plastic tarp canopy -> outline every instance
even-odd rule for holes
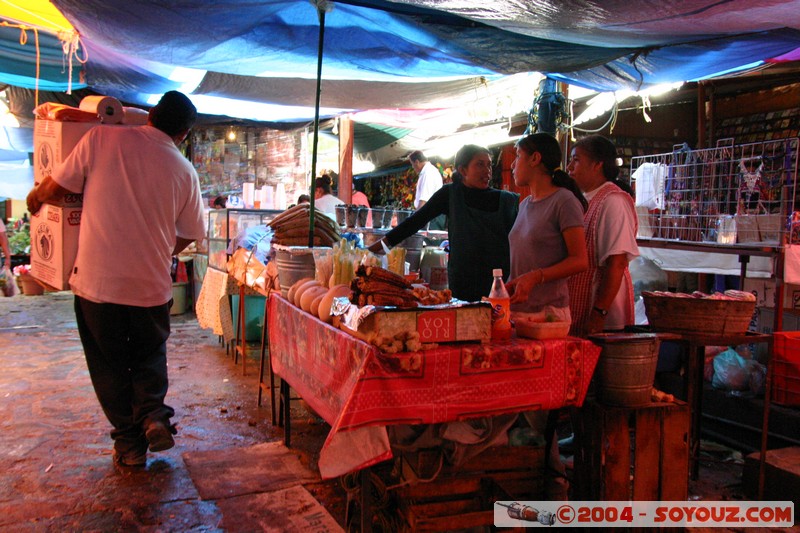
[[[734,72],[767,61],[795,60],[800,46],[800,9],[797,0],[665,0],[656,4],[615,0],[571,0],[523,2],[516,0],[346,0],[327,3],[322,95],[329,115],[347,111],[396,107],[435,106],[425,98],[457,94],[457,89],[477,78],[497,79],[504,75],[534,71],[554,74],[560,79],[597,90],[638,89],[657,83],[702,79]],[[295,120],[307,120],[314,100],[319,22],[315,2],[290,0],[226,3],[210,0],[187,3],[177,0],[52,0],[8,0],[0,4],[0,17],[11,20],[34,13],[31,23],[52,32],[39,32],[40,89],[66,90],[68,79],[60,42],[53,34],[65,21],[81,33],[81,47],[89,56],[78,77],[79,63],[73,65],[73,87],[87,86],[131,103],[149,105],[151,96],[171,89],[256,102],[296,106]],[[32,88],[35,80],[36,49],[29,31],[28,44],[20,45],[20,30],[0,27],[0,82]],[[189,69],[199,76],[199,86],[175,76],[176,69]],[[38,10],[64,15],[62,21],[54,24]]]
[[[392,81],[431,81],[535,71],[553,73],[595,89],[632,88],[667,81],[698,79],[786,54],[800,47],[800,12],[796,1],[756,0],[729,0],[725,2],[674,0],[651,4],[614,0],[568,0],[556,2],[520,2],[513,0],[476,1],[400,0],[362,0],[331,3],[333,9],[327,14],[323,75],[326,80]],[[318,20],[313,2],[278,0],[233,4],[207,0],[188,4],[174,0],[155,3],[138,0],[53,0],[55,4],[80,31],[87,47],[102,46],[106,52],[127,56],[130,62],[122,67],[102,55],[86,65],[86,78],[90,85],[115,96],[133,87],[128,77],[132,67],[146,73],[155,64],[205,70],[209,79],[205,90],[233,98],[250,96],[263,77],[314,79],[316,73]],[[258,101],[285,97],[285,86],[277,84]],[[252,84],[223,82],[221,74],[254,77]],[[377,108],[367,98],[358,109]],[[314,99],[310,90],[306,106]]]

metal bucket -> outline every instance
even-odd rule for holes
[[[418,233],[408,237],[396,245],[406,249],[406,260],[409,264],[409,272],[418,271],[420,267],[420,262],[424,240],[424,236]]]
[[[304,278],[315,278],[315,261],[312,249],[305,247],[282,247],[276,249],[276,262],[278,273],[278,277],[281,289],[281,293],[284,298],[288,296],[288,291],[295,282]]]
[[[597,365],[596,374],[598,399],[605,404],[614,406],[633,407],[645,405],[651,402],[651,391],[654,381],[660,341],[656,334],[631,334],[618,333],[589,335],[590,340],[602,346],[602,352]]]

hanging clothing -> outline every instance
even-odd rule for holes
[[[628,262],[639,255],[635,238],[638,228],[637,218],[632,198],[613,183],[608,182],[586,196],[590,203],[584,217],[584,226],[589,269],[571,277],[569,282],[570,306],[573,321],[570,335],[585,337],[587,324],[607,259],[612,255],[627,254]],[[634,323],[634,308],[632,278],[626,265],[620,288],[606,316],[605,324],[607,329],[618,329]]]
[[[635,188],[636,198],[635,205],[645,207],[650,210],[658,209],[663,210],[665,207],[664,192],[668,169],[666,164],[644,163],[633,173],[632,180],[635,184]]]

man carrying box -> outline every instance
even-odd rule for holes
[[[168,388],[166,342],[170,333],[169,312],[172,289],[170,270],[173,256],[204,235],[203,212],[198,176],[190,162],[178,150],[197,118],[196,108],[184,94],[171,90],[150,110],[148,125],[136,127],[97,126],[86,133],[63,163],[28,194],[27,205],[33,215],[46,203],[69,193],[84,193],[83,208],[77,255],[69,283],[75,295],[76,318],[93,386],[106,416],[113,426],[114,462],[121,466],[145,466],[147,450],[154,452],[173,448],[175,429],[170,420],[175,411],[163,402]]]

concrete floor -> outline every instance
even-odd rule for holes
[[[253,349],[245,377],[212,332],[200,329],[192,312],[174,317],[168,351],[171,386],[167,402],[175,408],[179,431],[174,449],[151,455],[145,470],[118,469],[112,464],[109,426],[98,405],[89,380],[74,320],[71,292],[0,298],[0,496],[0,531],[221,531],[222,512],[215,502],[201,500],[181,456],[183,452],[229,449],[282,439],[282,429],[270,426],[268,399],[262,408],[256,407],[258,362]],[[723,451],[702,465],[700,480],[689,485],[692,499],[715,500],[741,500],[741,468]],[[316,456],[329,427],[297,405],[293,409],[293,447],[305,465],[317,473]],[[344,523],[345,494],[337,480],[303,484],[340,524]],[[226,524],[226,531],[252,531],[251,524]]]

